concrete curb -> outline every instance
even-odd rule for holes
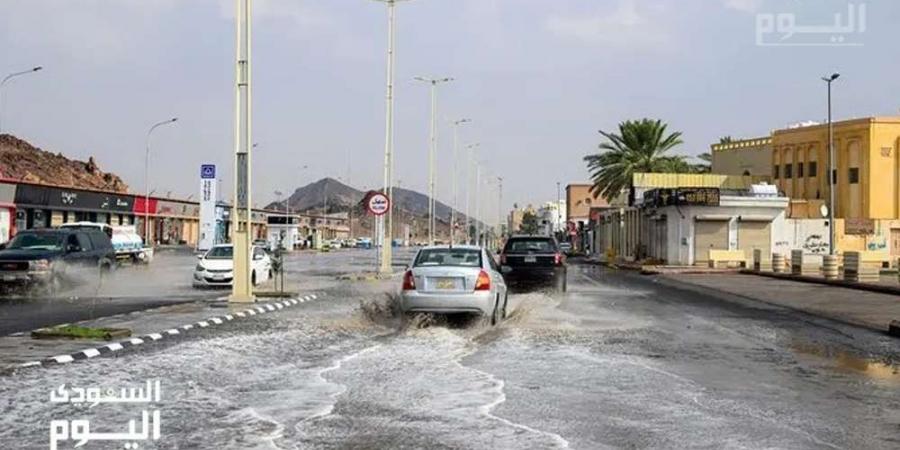
[[[777,273],[771,272],[760,272],[746,269],[739,272],[743,274],[755,275],[772,278],[810,283],[828,285],[839,287],[896,295],[900,296],[900,287],[887,286],[869,283],[857,283],[840,280],[827,280],[823,278],[808,276]]]
[[[37,361],[26,362],[13,367],[23,368],[36,367],[46,367],[88,359],[121,351],[128,348],[188,333],[192,330],[206,328],[224,324],[235,320],[278,311],[288,307],[295,306],[305,302],[315,300],[325,294],[310,294],[302,297],[287,299],[281,301],[261,303],[235,313],[215,317],[163,331],[158,333],[152,333],[93,348],[86,349],[72,353],[60,355]]]

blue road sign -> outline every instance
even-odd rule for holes
[[[201,179],[216,179],[216,166],[212,164],[202,164],[201,167]]]

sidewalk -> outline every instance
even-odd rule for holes
[[[660,275],[659,279],[665,283],[699,291],[713,290],[765,303],[779,306],[882,332],[888,332],[892,321],[900,320],[900,296],[889,294],[864,291],[849,288],[776,278],[763,277],[747,274],[679,274],[677,275]]]

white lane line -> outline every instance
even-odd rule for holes
[[[106,346],[109,350],[114,351],[122,350],[123,348],[124,347],[120,344],[118,343],[114,343]]]
[[[196,324],[202,328],[208,327],[209,325],[209,323],[205,321],[201,321]]]
[[[276,308],[271,305],[272,304],[268,304],[264,306],[270,311],[274,311],[275,309]]]
[[[217,318],[210,318],[212,319],[208,319],[215,324],[222,324],[223,322],[221,319]]]
[[[158,340],[162,339],[162,335],[157,333],[152,333],[147,335],[147,337],[148,337],[155,341]]]
[[[318,298],[316,294],[311,294],[310,297],[314,300]]]
[[[254,316],[258,313],[254,310],[252,309],[246,311],[250,316]]]
[[[180,334],[180,332],[176,329],[168,329],[170,330],[166,330],[165,333],[172,335]]]
[[[193,325],[192,324],[188,324],[181,327],[184,330],[188,330],[193,329]]]
[[[260,307],[255,308],[255,310],[259,313],[265,313],[267,312],[264,308]]]
[[[283,309],[284,307],[284,305],[280,303],[276,303],[275,306],[278,309]]]
[[[129,341],[133,344],[131,345],[139,345],[145,342],[143,341],[145,340],[138,338],[134,338]]]
[[[56,361],[56,362],[61,364],[64,363],[68,363],[74,361],[73,357],[69,355],[59,355],[61,356],[56,356],[50,359],[52,359]]]
[[[100,353],[98,349],[87,349],[82,351],[83,354],[89,358],[95,357],[100,355]]]
[[[244,312],[237,312],[236,315],[237,317],[241,317],[241,318],[245,317],[245,316]]]
[[[27,362],[20,365],[19,367],[27,367],[40,366],[42,362],[38,361],[30,361],[32,362]]]
[[[14,337],[23,336],[24,334],[24,332],[17,332],[15,333],[10,334],[7,336]]]
[[[234,315],[233,317],[230,313],[229,315],[226,315],[225,318],[226,320],[230,321],[234,319]]]

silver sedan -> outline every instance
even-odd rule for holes
[[[404,313],[424,312],[445,314],[472,313],[489,317],[492,324],[496,324],[499,320],[506,317],[508,293],[497,262],[491,252],[477,246],[451,246],[443,245],[426,247],[419,250],[414,258],[409,270],[404,274],[401,299],[401,308]]]

